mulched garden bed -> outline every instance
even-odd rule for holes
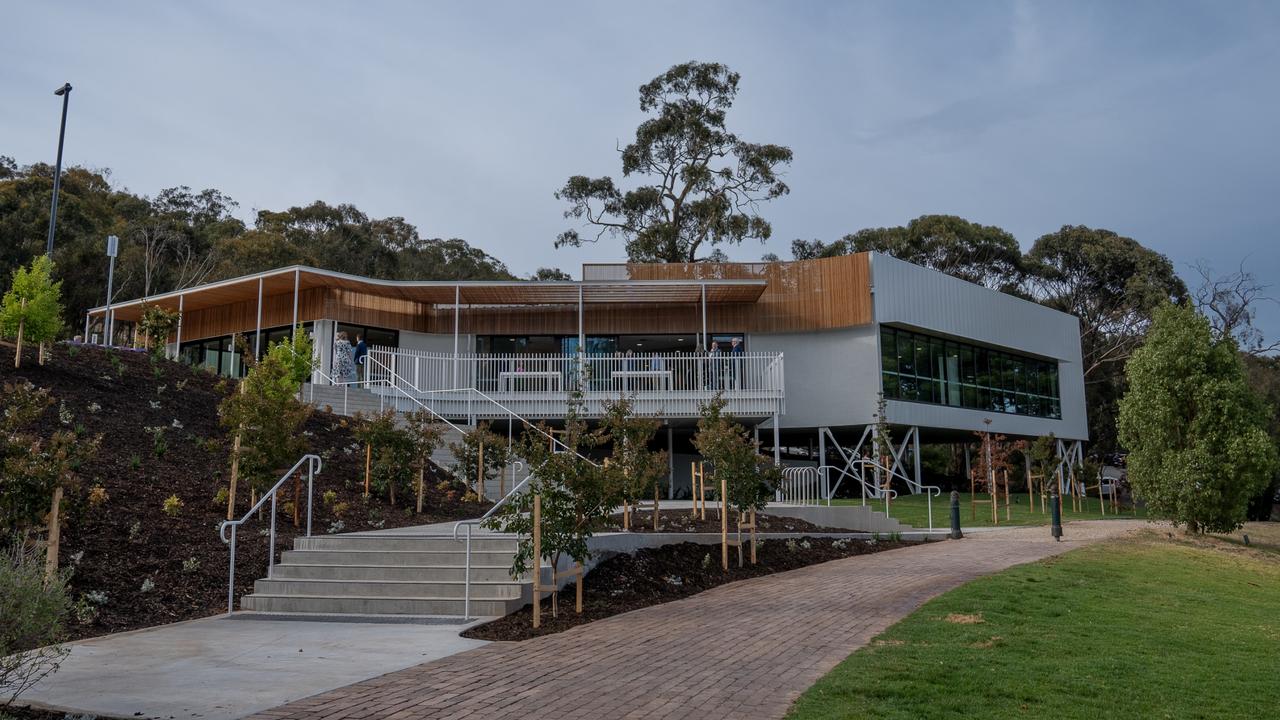
[[[555,633],[618,614],[687,597],[726,583],[794,569],[828,561],[902,547],[902,542],[806,538],[792,540],[770,539],[759,544],[757,565],[736,566],[736,548],[730,548],[730,571],[720,569],[720,545],[705,545],[688,542],[638,550],[632,554],[618,554],[604,560],[587,574],[584,580],[584,607],[581,616],[573,612],[574,593],[572,584],[561,593],[559,617],[551,618],[551,599],[543,599],[542,627],[535,631],[532,627],[532,604],[499,619],[463,631],[462,637],[495,641],[518,641]]]
[[[229,382],[202,370],[136,352],[85,346],[55,345],[44,367],[37,364],[35,351],[24,352],[23,367],[12,369],[12,345],[0,344],[0,382],[11,383],[23,379],[48,390],[55,403],[41,416],[36,432],[45,437],[60,429],[79,428],[85,435],[102,435],[100,451],[79,471],[82,487],[65,499],[60,562],[73,570],[70,583],[73,597],[87,600],[93,611],[84,617],[68,619],[68,640],[189,619],[225,611],[229,549],[219,538],[217,528],[226,515],[226,504],[214,502],[218,491],[228,484],[231,437],[218,425],[217,404],[232,388]],[[323,467],[314,484],[313,534],[390,528],[478,517],[491,505],[460,501],[461,488],[436,467],[428,472],[423,515],[414,514],[407,498],[394,508],[382,497],[363,495],[363,446],[351,435],[350,419],[316,411],[304,427],[310,450],[323,458]],[[241,525],[237,547],[237,598],[251,591],[253,581],[266,575],[269,516]],[[302,530],[296,530],[283,506],[277,518],[277,552],[292,548],[294,536],[305,533],[305,481],[301,509]],[[96,507],[87,502],[88,490],[96,484],[106,489],[107,500]],[[164,500],[174,494],[184,503],[175,517],[163,513]],[[248,489],[242,485],[237,498],[237,517],[248,509]],[[154,441],[156,427],[162,427],[162,447]]]
[[[658,533],[721,533],[721,522],[716,510],[709,505],[706,511],[706,519],[695,518],[690,510],[659,510]],[[822,527],[801,519],[757,513],[757,532],[790,533],[850,533],[848,529]],[[632,511],[630,532],[653,533],[653,511]],[[601,531],[623,531],[623,519],[620,513],[611,517]],[[737,528],[737,513],[730,510],[728,526],[729,534],[736,536]]]

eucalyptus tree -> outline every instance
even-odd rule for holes
[[[579,247],[607,236],[623,238],[628,258],[634,262],[695,262],[707,259],[717,246],[739,244],[748,239],[766,241],[772,233],[771,224],[757,213],[761,204],[787,194],[790,188],[781,180],[781,170],[792,161],[792,151],[785,146],[747,142],[728,129],[726,118],[737,96],[740,75],[719,63],[688,62],[674,66],[639,89],[640,109],[650,116],[637,127],[634,141],[620,149],[623,177],[639,180],[636,186],[624,190],[612,177],[571,176],[555,196],[569,204],[564,217],[583,221],[589,230],[585,236],[576,229],[565,230],[556,241],[556,247]]]

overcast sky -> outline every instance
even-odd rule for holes
[[[1190,263],[1204,259],[1223,272],[1243,263],[1263,280],[1280,282],[1280,39],[1280,4],[1272,2],[989,2],[779,3],[717,2],[575,3],[207,2],[0,2],[0,151],[22,163],[54,160],[59,102],[50,92],[66,80],[74,84],[64,162],[112,169],[115,183],[148,196],[173,185],[219,188],[241,203],[241,216],[320,200],[353,203],[372,216],[405,216],[426,237],[462,237],[525,273],[543,264],[578,273],[581,261],[620,259],[620,242],[559,252],[550,245],[567,223],[553,193],[571,174],[618,174],[615,144],[628,142],[640,118],[636,88],[673,64],[692,59],[724,62],[743,75],[729,126],[746,140],[789,145],[796,155],[786,178],[793,192],[765,208],[774,239],[729,250],[734,259],[756,259],[769,250],[787,258],[794,237],[832,239],[864,227],[902,224],[923,213],[948,213],[1009,229],[1024,246],[1067,223],[1109,228],[1167,254],[1191,283]],[[1264,310],[1267,334],[1280,335],[1280,308]]]

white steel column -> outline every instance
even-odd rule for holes
[[[180,293],[179,296],[178,317],[175,347],[175,359],[180,358],[180,353],[182,338],[184,308],[184,294]]]
[[[90,315],[90,313],[86,311],[86,315],[83,334],[82,339],[85,344],[89,344]]]
[[[668,500],[674,500],[674,472],[675,468],[674,453],[673,428],[668,424],[667,431],[668,459]]]
[[[298,304],[299,296],[300,270],[295,267],[295,280],[293,294],[293,303],[292,322],[290,332],[291,341],[296,331],[296,327],[298,323]]]
[[[818,433],[818,460],[817,465],[820,468],[826,465],[826,448],[824,428],[819,428]]]
[[[914,477],[917,488],[922,490],[921,469],[919,430],[918,426],[913,426],[911,430],[913,443],[913,451]]]
[[[706,296],[706,288],[705,283],[701,285],[701,331],[702,333],[701,346],[703,350],[709,350],[710,343],[707,334],[707,319]]]
[[[260,275],[258,283],[257,303],[255,329],[255,335],[254,346],[255,358],[261,355],[260,344],[262,308],[263,286],[263,279]]]
[[[585,352],[584,317],[584,311],[583,288],[579,283],[578,290],[578,343],[579,353]]]
[[[453,332],[454,336],[453,351],[454,358],[453,363],[453,380],[452,385],[455,390],[458,386],[459,335],[460,315],[460,286],[455,284],[454,321],[454,325]]]
[[[773,442],[774,446],[773,451],[775,466],[781,466],[780,449],[780,418],[776,413],[773,417]]]

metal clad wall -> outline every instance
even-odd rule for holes
[[[1061,312],[878,253],[871,256],[875,322],[916,328],[934,334],[972,340],[982,344],[1058,360],[1063,419],[1055,420],[945,407],[911,402],[889,402],[889,417],[894,423],[962,429],[982,429],[984,417],[992,419],[991,431],[1008,434],[1039,435],[1051,432],[1066,439],[1088,439],[1078,318]]]
[[[752,352],[784,352],[786,411],[780,423],[783,428],[860,425],[871,422],[880,388],[877,331],[874,326],[796,333],[750,334],[747,344]]]

